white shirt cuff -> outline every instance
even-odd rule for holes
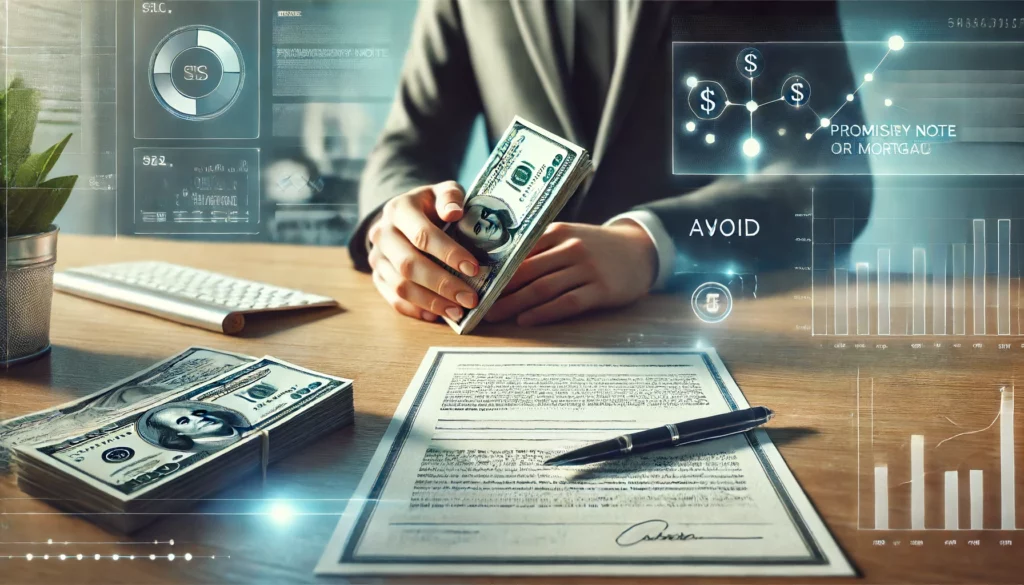
[[[652,212],[640,209],[627,212],[616,216],[605,222],[606,226],[625,221],[632,221],[641,227],[651,239],[655,247],[658,260],[658,268],[657,275],[651,289],[654,291],[663,290],[668,280],[674,273],[676,251],[674,242],[659,218]]]

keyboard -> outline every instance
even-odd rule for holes
[[[164,262],[144,261],[76,268],[54,273],[54,288],[60,291],[161,317],[181,323],[227,334],[236,334],[245,327],[245,315],[257,313],[337,306],[337,302],[330,298],[300,291]]]

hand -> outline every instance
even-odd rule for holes
[[[518,325],[529,326],[561,320],[595,309],[626,305],[645,295],[649,290],[657,271],[657,252],[648,234],[633,221],[626,221],[610,226],[597,226],[569,223],[555,223],[549,226],[527,258],[518,269],[499,300],[491,308],[485,318],[489,321],[502,321],[516,316]]]
[[[398,311],[404,315],[433,322],[443,313],[453,320],[462,319],[463,310],[475,307],[478,302],[477,295],[469,285],[428,258],[424,253],[432,255],[457,271],[471,277],[479,272],[479,264],[472,254],[456,243],[438,227],[439,223],[458,221],[462,216],[463,189],[453,181],[420,187],[392,199],[384,206],[381,217],[369,228],[368,237],[373,246],[367,259],[373,271],[373,281],[381,295]]]

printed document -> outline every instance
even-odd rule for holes
[[[318,574],[575,575],[853,575],[853,570],[763,429],[712,441],[574,467],[545,467],[543,461],[572,449],[626,433],[749,407],[748,403],[714,350],[653,349],[649,350],[431,348],[415,376],[317,568]]]

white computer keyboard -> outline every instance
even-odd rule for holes
[[[225,333],[236,333],[244,327],[246,314],[338,305],[332,298],[164,262],[146,261],[94,266],[71,269],[54,274],[54,286],[57,290],[156,315],[187,324]]]

